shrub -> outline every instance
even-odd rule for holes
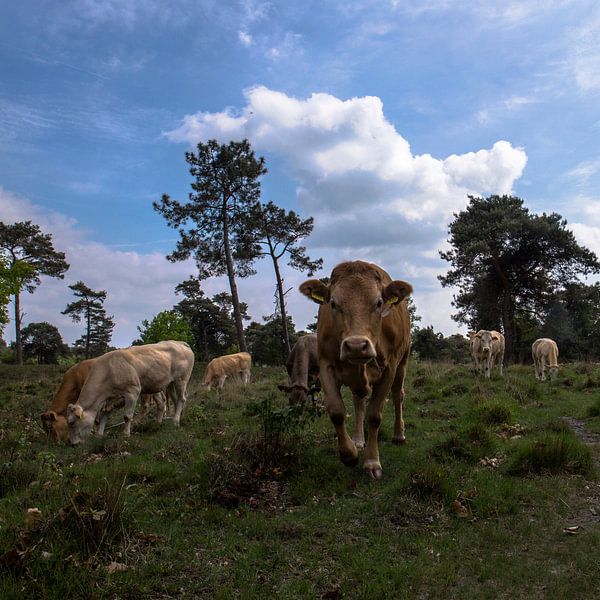
[[[583,444],[569,431],[545,433],[532,440],[526,440],[521,444],[507,466],[507,472],[512,475],[539,474],[553,474],[566,473],[577,474],[589,477],[594,476],[595,468],[593,459],[590,450]]]
[[[594,403],[587,408],[587,416],[591,417],[595,417],[600,416],[600,397],[594,401]]]

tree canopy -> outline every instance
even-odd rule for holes
[[[23,328],[22,332],[23,346],[23,350],[25,358],[35,358],[38,364],[56,364],[59,357],[68,355],[69,350],[56,327],[46,322],[32,323]]]
[[[465,210],[457,214],[449,227],[451,249],[439,255],[452,266],[446,275],[439,278],[443,286],[454,286],[458,288],[453,304],[459,310],[452,318],[475,329],[502,329],[506,339],[505,361],[511,358],[517,338],[517,320],[519,314],[530,313],[541,319],[561,290],[576,280],[578,276],[598,272],[600,265],[594,253],[578,244],[572,232],[566,228],[567,222],[558,214],[531,214],[520,198],[509,196],[492,196],[485,198],[469,196],[469,204]]]
[[[74,284],[69,286],[78,300],[68,304],[62,314],[69,315],[74,322],[85,321],[86,327],[85,331],[81,338],[75,342],[76,348],[82,349],[85,359],[103,354],[108,350],[114,327],[114,318],[107,316],[104,305],[107,295],[106,291],[94,291],[80,280]]]
[[[65,254],[56,250],[52,244],[52,234],[44,234],[38,226],[29,221],[24,221],[10,225],[0,222],[0,252],[9,263],[2,266],[2,279],[10,288],[10,294],[14,299],[15,337],[17,364],[23,364],[21,329],[22,315],[20,303],[20,295],[23,288],[31,294],[41,282],[41,275],[62,279],[69,266],[65,259]]]
[[[165,340],[172,340],[183,341],[192,346],[194,345],[193,335],[189,324],[182,314],[174,310],[164,310],[155,315],[151,321],[143,320],[141,325],[137,328],[140,333],[140,338],[139,342],[143,344],[156,343]]]

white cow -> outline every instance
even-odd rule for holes
[[[67,417],[69,428],[69,442],[74,445],[80,443],[90,432],[97,415],[106,405],[124,403],[124,436],[129,436],[136,403],[141,393],[156,394],[166,389],[169,397],[174,401],[175,409],[173,420],[175,425],[179,425],[182,411],[186,401],[186,388],[192,372],[194,361],[194,354],[187,343],[178,341],[165,341],[157,343],[131,347],[110,352],[96,359],[82,388],[76,404],[68,404]],[[99,430],[103,430],[105,422],[99,425]]]
[[[539,338],[532,343],[532,353],[536,379],[543,381],[546,379],[545,374],[545,368],[548,367],[550,372],[550,380],[555,381],[558,370],[557,358],[558,360],[558,348],[555,341],[549,338]]]
[[[470,341],[470,348],[476,367],[484,371],[486,378],[490,378],[492,367],[496,364],[499,368],[500,376],[503,376],[503,364],[505,345],[504,335],[494,330],[480,330],[477,332],[469,333]]]

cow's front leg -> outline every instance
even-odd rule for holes
[[[99,417],[96,430],[96,435],[100,437],[102,437],[104,434],[109,415],[108,412],[102,411]]]
[[[372,395],[367,406],[367,417],[368,437],[364,457],[364,473],[372,479],[381,479],[382,475],[382,469],[379,457],[378,441],[378,437],[382,416],[386,396],[390,389],[393,375],[388,368],[386,372],[377,385],[373,387]]]
[[[395,410],[394,425],[394,431],[392,439],[392,443],[396,445],[402,444],[406,442],[405,434],[405,430],[403,418],[403,404],[405,395],[404,388],[404,383],[406,372],[406,362],[399,365],[392,385],[391,392]]]
[[[338,449],[342,462],[349,467],[355,467],[358,463],[358,451],[354,442],[349,436],[346,430],[345,423],[345,409],[340,390],[341,385],[337,381],[335,375],[333,366],[325,364],[321,368],[320,374],[325,406],[328,414],[333,424],[337,434]]]
[[[353,393],[354,415],[354,432],[352,439],[355,445],[359,449],[363,449],[365,444],[364,433],[365,400],[365,399],[358,396],[357,394]]]

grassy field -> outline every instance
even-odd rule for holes
[[[600,588],[600,488],[597,482],[597,447],[582,442],[560,417],[567,416],[583,421],[574,424],[600,434],[600,366],[584,364],[565,365],[555,383],[535,381],[532,367],[515,366],[487,381],[463,366],[412,363],[409,368],[405,414],[407,445],[391,445],[393,406],[387,404],[381,435],[382,481],[369,482],[360,469],[346,469],[337,458],[333,428],[325,414],[292,411],[275,385],[283,379],[284,369],[256,368],[248,388],[230,385],[220,397],[199,390],[201,366],[192,379],[188,404],[179,430],[168,421],[160,427],[149,419],[137,424],[129,441],[121,437],[120,426],[78,448],[50,445],[38,421],[62,375],[61,367],[0,366],[0,598],[504,598],[594,598]]]

